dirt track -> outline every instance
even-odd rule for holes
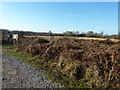
[[[61,88],[60,84],[50,82],[52,81],[50,80],[48,80],[47,75],[46,76],[43,72],[45,71],[36,69],[35,68],[26,63],[23,63],[22,60],[16,58],[10,55],[6,54],[3,53],[2,56],[2,63],[3,61],[2,66],[3,70],[2,75],[2,88],[53,88],[57,87],[58,84]]]

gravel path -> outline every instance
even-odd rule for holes
[[[52,83],[51,80],[48,80],[47,75],[46,76],[43,72],[45,71],[36,69],[35,68],[31,66],[27,63],[24,62],[23,64],[23,61],[12,56],[4,53],[2,55],[2,69],[3,67],[2,76],[2,88],[57,88],[58,86],[60,87],[64,87],[57,83]]]

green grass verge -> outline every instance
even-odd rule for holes
[[[54,84],[54,82],[57,83],[61,83],[61,85],[63,85],[67,88],[83,88],[88,84],[79,80],[76,80],[76,81],[72,79],[70,79],[70,78],[66,76],[61,74],[62,73],[56,72],[58,70],[55,68],[49,68],[50,64],[51,63],[46,63],[45,65],[44,60],[36,59],[38,58],[31,56],[33,55],[17,52],[16,52],[15,48],[12,47],[14,46],[4,46],[4,48],[11,48],[11,47],[14,49],[9,49],[2,52],[5,53],[15,56],[17,58],[21,59],[30,64],[36,68],[40,69],[44,69],[46,71],[44,73],[48,75],[48,78],[52,80],[53,82]],[[58,85],[57,87],[59,87]]]
[[[15,46],[11,45],[2,45],[2,49],[13,48]]]
[[[15,49],[9,49],[2,52],[5,53],[15,56],[15,57],[23,60],[27,62],[32,58],[29,54],[28,56],[22,55],[22,53],[17,53],[16,54]]]

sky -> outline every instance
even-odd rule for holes
[[[84,32],[93,31],[99,33],[103,31],[105,35],[106,34],[117,34],[118,32],[118,3],[116,2],[2,2],[0,5],[0,17],[2,17],[0,20],[0,28],[4,29],[15,30],[31,31],[38,32],[47,32],[51,30],[54,33],[62,33],[66,31],[75,31]]]

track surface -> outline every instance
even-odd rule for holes
[[[45,71],[36,69],[35,68],[31,66],[27,63],[25,63],[21,60],[14,57],[10,55],[3,53],[2,56],[2,69],[3,67],[2,74],[2,88],[55,88],[59,86],[59,87],[63,87],[60,84],[56,83],[52,83],[51,80],[48,80],[47,75],[46,76],[43,72]]]

